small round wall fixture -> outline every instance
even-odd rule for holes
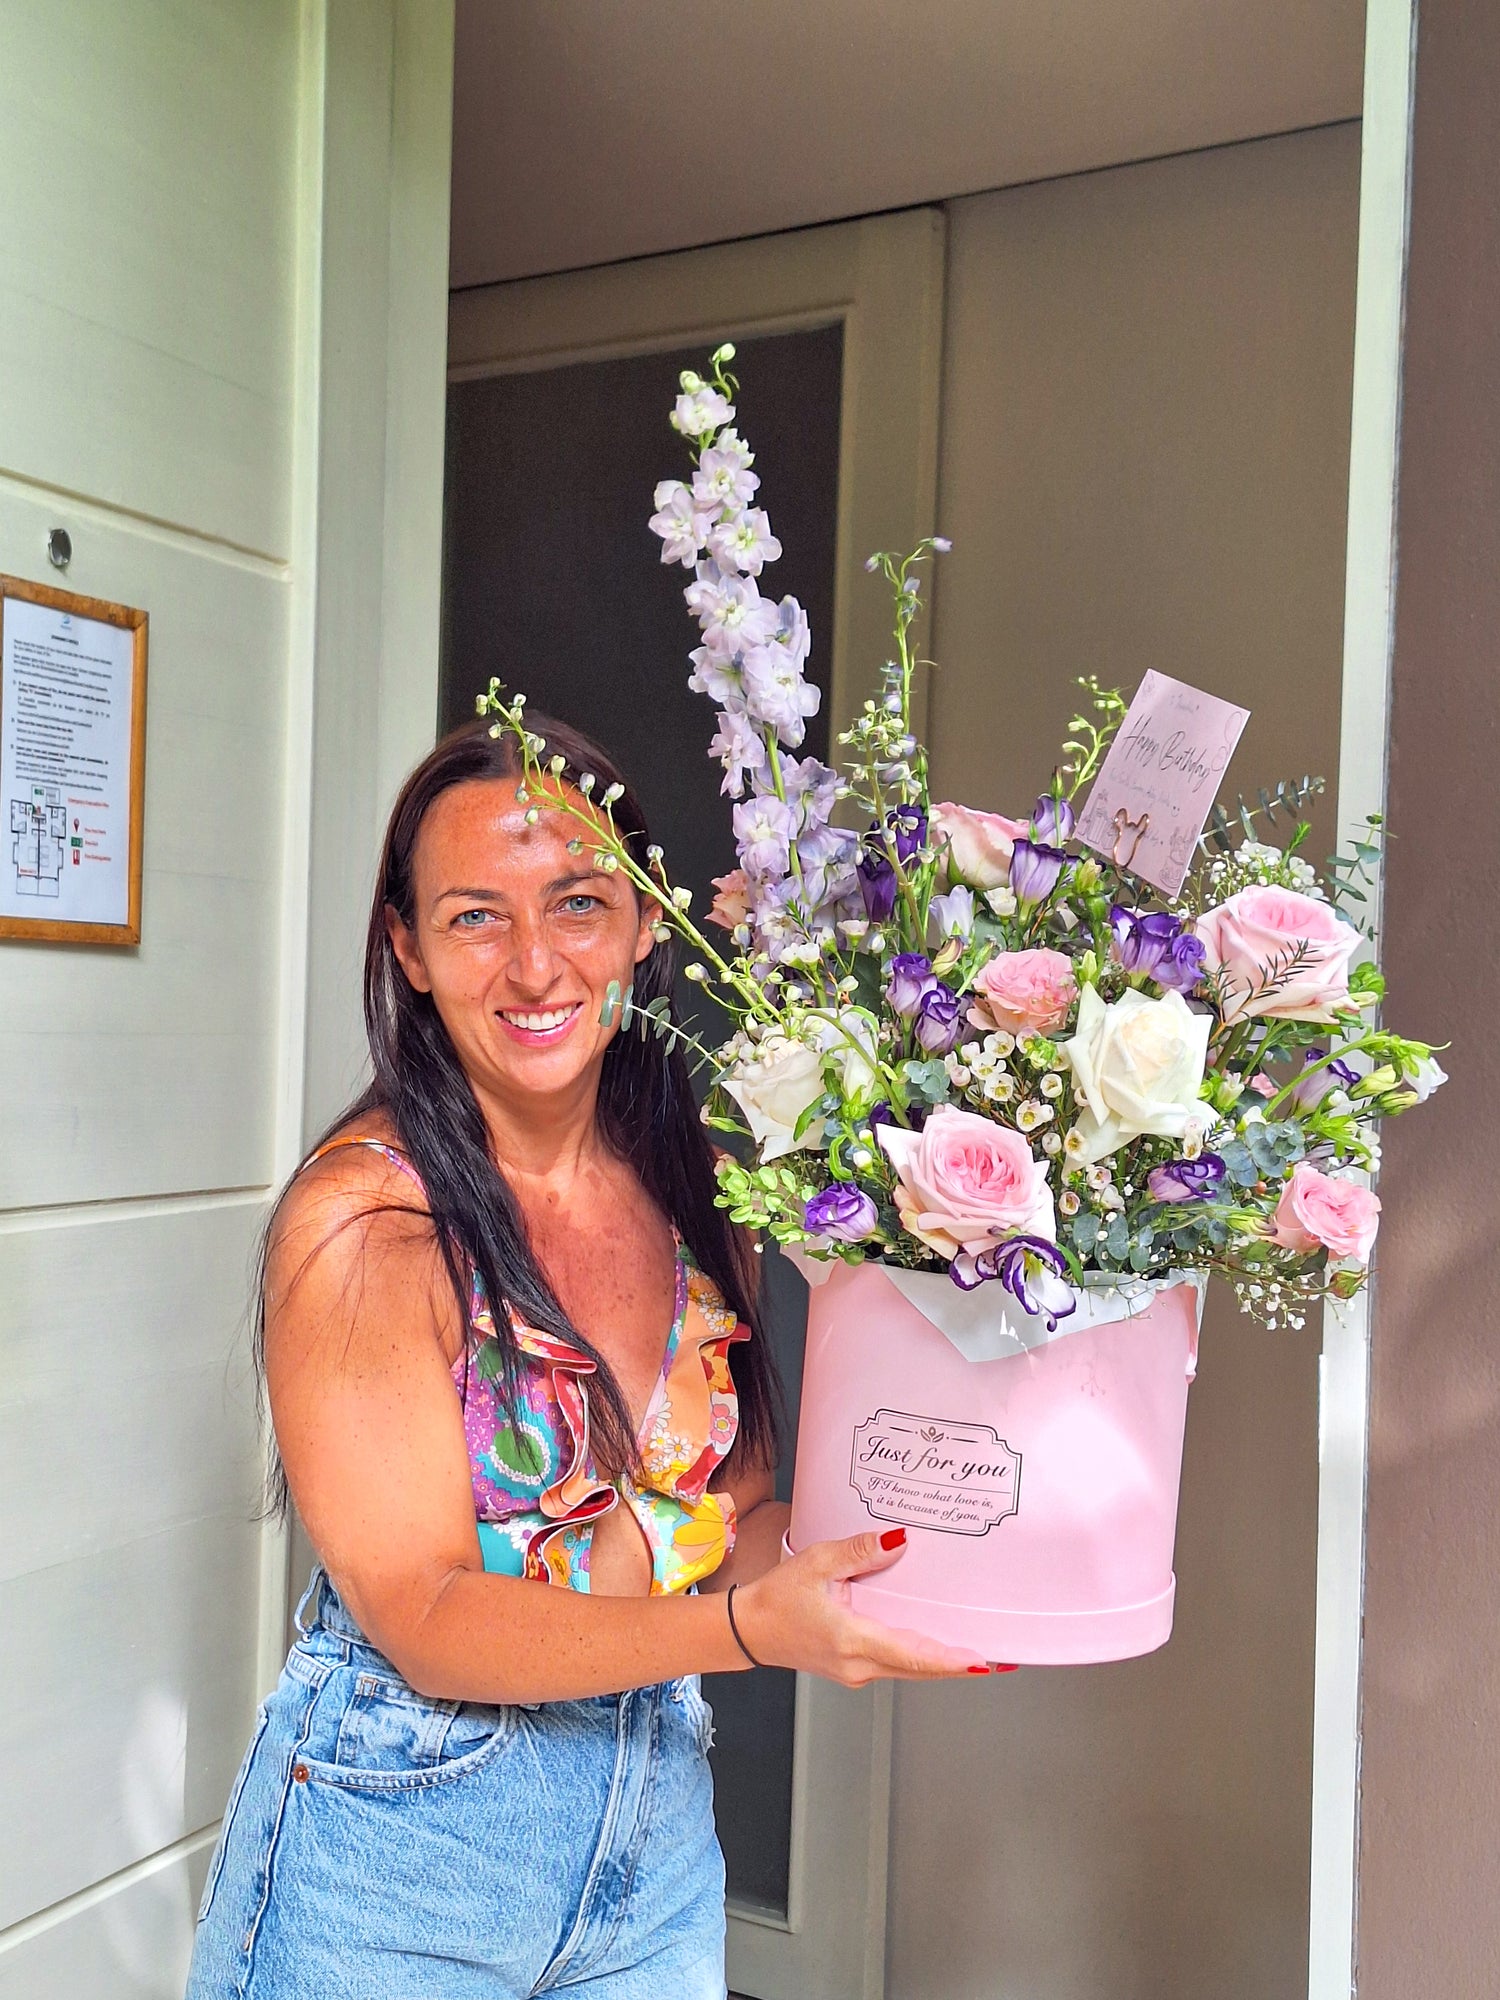
[[[47,551],[49,560],[53,567],[59,570],[66,569],[71,559],[72,551],[71,537],[64,528],[53,528],[48,534]]]

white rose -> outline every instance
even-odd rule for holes
[[[867,1010],[851,1007],[836,1012],[811,1009],[806,1019],[815,1024],[815,1039],[820,1052],[837,1060],[840,1066],[839,1082],[843,1096],[851,1102],[867,1098],[873,1094],[877,1080],[875,1061],[877,1022]]]
[[[1085,986],[1081,991],[1077,1032],[1063,1047],[1072,1068],[1076,1093],[1083,1107],[1076,1129],[1082,1145],[1074,1158],[1086,1165],[1112,1153],[1128,1140],[1142,1134],[1180,1138],[1204,1115],[1199,1095],[1204,1073],[1211,1020],[1207,1014],[1195,1014],[1176,991],[1154,1000],[1140,990],[1129,990],[1116,1002],[1106,1006],[1095,987]]]
[[[723,1077],[724,1087],[744,1111],[761,1160],[768,1161],[800,1148],[817,1148],[822,1142],[825,1130],[821,1118],[812,1120],[799,1139],[794,1136],[801,1115],[824,1093],[823,1060],[817,1050],[773,1032],[760,1043],[754,1059],[740,1062]]]

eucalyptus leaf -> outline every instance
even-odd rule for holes
[[[1080,1255],[1085,1258],[1092,1254],[1100,1232],[1101,1223],[1098,1215],[1090,1211],[1083,1211],[1073,1220],[1071,1232],[1073,1242]]]
[[[1251,1187],[1260,1177],[1260,1173],[1246,1145],[1237,1139],[1231,1139],[1223,1142],[1218,1148],[1219,1157],[1223,1159],[1228,1177],[1236,1187]]]

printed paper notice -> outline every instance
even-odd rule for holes
[[[1249,711],[1152,670],[1145,675],[1107,755],[1076,827],[1079,840],[1172,898],[1178,895]]]
[[[3,649],[0,659],[0,915],[113,926],[129,921],[130,760],[132,736],[133,632],[9,596],[3,603]]]

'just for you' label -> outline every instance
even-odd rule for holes
[[[881,1409],[858,1426],[853,1435],[851,1483],[873,1518],[958,1534],[981,1535],[1018,1510],[1021,1458],[990,1426],[928,1417]]]

